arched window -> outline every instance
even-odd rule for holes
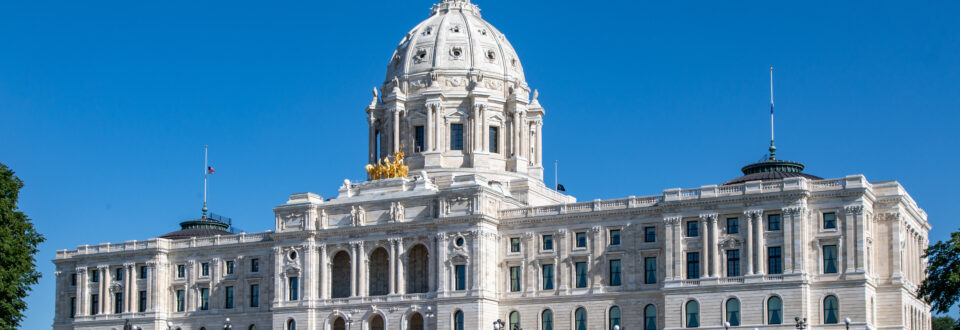
[[[385,328],[385,323],[383,318],[379,314],[375,314],[370,320],[370,330],[384,330]]]
[[[286,330],[296,330],[296,324],[295,320],[291,319],[287,321]]]
[[[726,305],[726,322],[729,322],[731,326],[740,326],[740,304],[739,299],[733,298],[727,300]]]
[[[459,310],[455,312],[454,317],[453,323],[454,327],[454,330],[464,330],[464,316],[462,311]]]
[[[823,306],[824,324],[834,324],[838,323],[838,300],[836,296],[830,295],[825,298],[823,302]]]
[[[519,329],[520,327],[520,316],[518,312],[514,311],[509,314],[509,325],[508,330],[512,330]]]
[[[585,308],[581,307],[576,309],[575,314],[575,330],[587,330],[587,313]]]
[[[331,298],[342,298],[349,297],[351,293],[351,263],[349,254],[345,251],[341,251],[336,253],[333,259],[331,279]]]
[[[407,260],[408,264],[406,270],[406,293],[427,293],[429,289],[428,283],[429,275],[428,261],[428,249],[422,244],[418,244],[407,252]]]
[[[783,320],[783,315],[782,302],[781,298],[775,296],[769,298],[767,304],[767,316],[768,324],[782,324]]]
[[[685,307],[686,319],[686,328],[695,328],[699,327],[699,305],[697,301],[692,300],[687,302]]]
[[[551,310],[547,309],[542,312],[541,322],[542,328],[541,326],[541,330],[553,330],[553,313]]]
[[[370,254],[369,267],[369,295],[372,296],[387,295],[389,288],[388,276],[389,272],[389,257],[386,249],[381,247],[376,249]]]
[[[408,329],[411,330],[424,330],[423,318],[422,318],[421,314],[417,313],[414,313],[410,315],[409,320],[409,324]]]
[[[657,313],[656,306],[652,304],[648,304],[644,309],[644,330],[657,330]]]
[[[619,307],[618,306],[614,306],[610,308],[609,315],[609,326],[611,330],[614,330],[614,326],[619,326],[621,323],[621,311]]]
[[[346,324],[344,319],[340,317],[338,317],[334,320],[333,325],[333,330],[346,330]]]

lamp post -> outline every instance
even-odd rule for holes
[[[795,318],[796,324],[796,328],[801,330],[806,329],[808,328],[807,318],[804,318],[800,319],[802,318],[798,316],[796,317]]]
[[[614,325],[613,330],[624,330],[623,326],[622,328],[618,323],[618,325]]]
[[[172,330],[173,328],[173,323],[169,321],[165,324],[167,325],[167,330]]]
[[[849,330],[851,322],[851,319],[848,317],[847,316],[844,320],[844,322],[846,326],[846,330]]]
[[[505,323],[500,319],[497,320],[493,322],[493,326],[494,330],[506,330],[505,327]]]
[[[723,325],[725,329],[726,330],[728,330],[731,325],[729,322],[725,321],[723,324]]]
[[[232,329],[232,327],[231,323],[230,318],[226,318],[225,321],[223,328],[223,329],[228,330]]]

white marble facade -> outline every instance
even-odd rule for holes
[[[806,317],[812,329],[841,329],[847,317],[851,328],[930,329],[929,306],[913,294],[925,275],[922,254],[930,227],[925,213],[896,181],[869,182],[861,174],[824,180],[801,177],[666,190],[654,196],[580,202],[543,185],[541,133],[545,111],[524,79],[517,55],[503,34],[481,18],[478,7],[466,0],[446,0],[434,6],[430,17],[406,34],[390,61],[385,83],[367,108],[371,163],[404,148],[411,171],[410,177],[354,183],[345,180],[336,197],[326,200],[313,193],[292,194],[286,203],[275,208],[275,230],[262,233],[138,241],[93,245],[58,251],[55,329],[123,329],[124,324],[145,329],[221,329],[228,317],[234,329],[288,329],[294,321],[299,329],[356,330],[415,329],[491,329],[498,318],[526,329],[610,329],[618,322],[624,329],[722,328],[725,320],[740,328],[794,328],[794,316]]]

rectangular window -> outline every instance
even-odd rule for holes
[[[824,245],[823,248],[823,261],[824,273],[838,273],[837,250],[837,245]]]
[[[118,281],[122,281],[123,279],[123,268],[115,268],[114,271],[114,280]]]
[[[209,263],[201,263],[201,272],[200,276],[209,276]]]
[[[542,272],[543,290],[550,290],[554,289],[554,264],[546,264],[542,266]]]
[[[509,268],[510,272],[510,292],[517,292],[521,291],[521,267],[515,266]]]
[[[147,266],[140,266],[139,269],[139,278],[142,279],[146,279],[147,277],[147,273],[148,269]]]
[[[576,247],[586,247],[587,242],[586,233],[584,232],[578,232],[575,234],[576,238]]]
[[[123,293],[119,292],[115,293],[114,294],[114,314],[119,314],[123,313]]]
[[[645,242],[656,242],[656,227],[646,227],[644,228]]]
[[[770,214],[772,215],[768,215],[767,230],[770,231],[777,231],[781,230],[781,215],[779,214]]]
[[[209,288],[201,288],[200,291],[200,310],[208,310],[209,308]]]
[[[289,288],[288,296],[290,301],[295,301],[299,299],[299,281],[298,277],[290,277],[288,280],[288,290]]]
[[[498,134],[498,127],[489,127],[489,152],[492,153],[497,153],[499,152],[499,148],[498,141],[499,143]]]
[[[740,250],[726,250],[727,260],[727,277],[736,277],[741,275],[740,268]]]
[[[732,218],[727,218],[727,233],[730,234],[735,234],[739,232],[739,220],[736,216]]]
[[[610,286],[621,286],[621,264],[620,260],[610,260],[609,264],[610,278]]]
[[[233,274],[234,272],[234,261],[226,261],[226,265],[225,266],[226,270],[226,274]]]
[[[146,311],[147,305],[147,291],[143,290],[142,290],[137,294],[139,294],[138,299],[138,312],[142,313]]]
[[[466,269],[465,265],[455,265],[456,281],[455,286],[455,290],[465,290],[466,286]]]
[[[450,146],[451,150],[463,150],[463,124],[451,124],[450,131]]]
[[[621,230],[619,229],[613,229],[609,232],[610,238],[609,236],[610,241],[609,245],[620,245],[621,239]]]
[[[699,252],[688,252],[687,255],[687,279],[698,279],[700,276],[700,256]]]
[[[177,290],[176,293],[176,311],[179,312],[183,312],[185,309],[185,294],[184,290]]]
[[[823,228],[826,229],[835,229],[836,227],[836,213],[832,212],[828,213],[824,213],[823,216]]]
[[[250,270],[250,271],[255,273],[258,272],[259,272],[259,259],[254,258],[256,259],[251,259]]]
[[[185,277],[185,265],[177,265],[177,278],[181,279]]]
[[[553,250],[553,244],[552,235],[543,235],[542,240],[542,246],[543,250]]]
[[[421,152],[425,150],[425,135],[424,126],[415,126],[415,152]]]
[[[77,284],[77,275],[76,273],[72,273],[71,276],[71,286],[76,286]]]
[[[782,274],[782,264],[781,247],[768,247],[768,274]]]
[[[253,284],[251,285],[250,286],[250,296],[249,300],[250,304],[250,307],[259,307],[259,285],[257,284]]]
[[[656,257],[645,257],[644,260],[644,266],[645,272],[644,279],[646,284],[653,284],[657,282],[656,274],[657,272],[657,268]]]
[[[90,281],[94,283],[99,282],[100,273],[99,270],[92,270],[90,276]]]
[[[74,318],[76,315],[76,297],[71,297],[70,300],[70,318]]]
[[[234,287],[232,286],[227,286],[226,288],[225,286],[224,297],[225,299],[224,304],[224,308],[228,309],[232,309],[234,306]]]
[[[587,287],[587,262],[576,262],[575,266],[576,276],[576,288],[583,288]]]
[[[520,252],[520,238],[514,237],[510,239],[510,252],[517,253],[515,252]]]
[[[697,237],[699,236],[698,225],[698,221],[689,221],[688,220],[686,229],[687,235],[687,237]]]
[[[99,314],[99,295],[97,294],[91,294],[91,315],[95,315]]]

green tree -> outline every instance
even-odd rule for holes
[[[932,304],[932,309],[939,313],[945,313],[960,300],[960,232],[954,232],[948,241],[939,241],[931,247],[927,249],[925,255],[928,259],[927,277],[920,286],[918,293],[925,301]]]
[[[956,320],[948,316],[943,316],[939,317],[932,317],[932,330],[951,330],[960,329],[960,324],[958,324]]]
[[[23,186],[23,182],[5,165],[0,162],[0,329],[15,329],[19,327],[23,317],[22,313],[26,308],[25,298],[31,286],[37,283],[41,275],[36,269],[35,258],[38,244],[44,241],[44,237],[37,232],[27,216],[18,210],[17,204],[19,191]]]

